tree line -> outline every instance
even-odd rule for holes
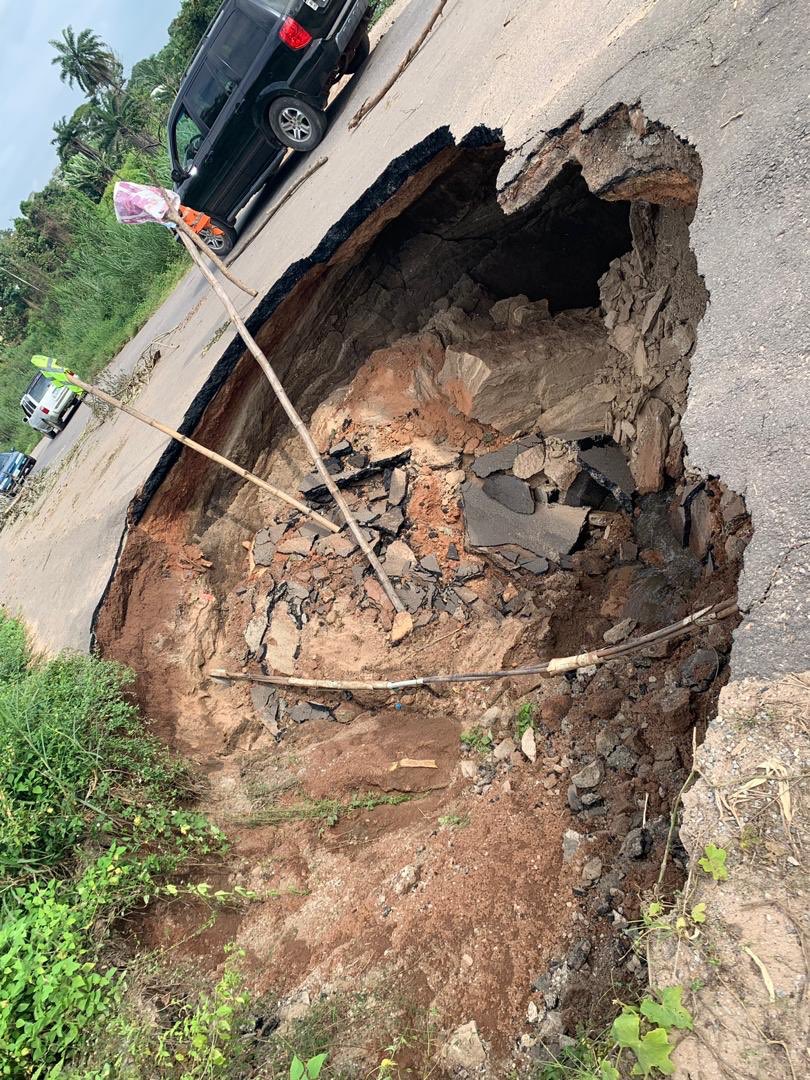
[[[18,402],[32,372],[29,361],[33,352],[62,356],[81,372],[92,376],[146,319],[181,274],[186,261],[182,251],[166,230],[118,226],[114,216],[111,193],[115,178],[149,181],[154,175],[169,183],[165,136],[166,117],[186,66],[222,0],[182,0],[179,12],[169,26],[169,40],[161,50],[135,64],[128,78],[114,49],[89,28],[77,32],[69,25],[50,43],[61,80],[83,92],[85,100],[71,115],[55,122],[52,140],[59,162],[48,184],[25,199],[10,228],[0,231],[0,399],[0,446],[27,449],[39,438],[25,423]]]

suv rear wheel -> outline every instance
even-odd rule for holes
[[[325,113],[302,100],[290,97],[281,97],[274,100],[268,108],[268,122],[276,138],[284,145],[298,151],[309,151],[320,143],[326,131],[327,123]]]
[[[217,255],[222,259],[232,251],[237,239],[236,230],[221,220],[212,218],[212,226],[203,230],[200,235],[205,244]]]

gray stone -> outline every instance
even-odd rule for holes
[[[708,648],[703,648],[695,651],[681,666],[678,680],[680,685],[696,692],[706,692],[722,667],[722,661],[716,650]]]
[[[575,857],[583,840],[583,835],[571,829],[566,829],[563,834],[563,840],[562,844],[563,852],[563,859],[565,863],[571,863]]]
[[[652,837],[647,829],[639,827],[631,830],[627,835],[622,846],[622,854],[631,859],[638,860],[643,858],[650,852],[652,845]]]
[[[330,708],[317,702],[307,702],[298,704],[289,709],[287,714],[293,722],[299,724],[313,720],[328,718],[334,720],[334,714]]]
[[[329,456],[337,458],[351,454],[353,452],[353,448],[351,444],[348,440],[344,439],[339,442],[330,448]]]
[[[607,645],[615,645],[627,639],[637,625],[637,621],[632,618],[627,618],[622,620],[606,631],[603,635],[603,639]]]
[[[487,1059],[485,1049],[478,1034],[476,1022],[473,1020],[457,1028],[452,1034],[442,1049],[442,1058],[449,1067],[470,1071],[479,1069],[485,1064]]]
[[[515,514],[487,496],[478,484],[470,480],[462,489],[468,541],[472,547],[498,547],[510,544],[516,544],[537,555],[555,560],[571,551],[579,538],[586,516],[586,510],[552,504],[536,506],[533,514]]]
[[[509,736],[500,742],[494,749],[493,754],[496,760],[503,761],[508,760],[517,748],[515,743]]]
[[[566,962],[569,968],[573,971],[579,971],[586,964],[592,949],[591,942],[587,939],[582,939],[574,944],[569,951],[566,957]]]
[[[537,749],[534,729],[530,725],[524,733],[521,739],[521,751],[530,762],[535,763],[537,755]]]
[[[659,491],[663,485],[665,463],[669,438],[670,410],[664,402],[651,397],[642,407],[637,416],[637,436],[634,447],[631,469],[639,494],[646,494]]]
[[[435,555],[431,554],[420,560],[419,565],[421,569],[432,575],[441,575],[441,567]]]
[[[401,529],[404,521],[404,516],[402,511],[397,505],[389,509],[375,521],[374,527],[387,534],[395,537]]]
[[[250,694],[253,706],[262,723],[272,735],[276,736],[280,734],[279,722],[281,706],[276,689],[271,686],[255,684],[251,688]]]
[[[484,481],[483,488],[485,494],[513,512],[525,515],[531,515],[534,511],[534,501],[530,487],[524,481],[512,476],[504,474],[498,474],[489,477]]]
[[[453,590],[456,596],[465,604],[471,604],[477,602],[479,599],[478,594],[473,590],[466,586],[456,585]]]
[[[542,443],[522,451],[516,457],[512,466],[512,471],[515,477],[526,480],[541,472],[545,463],[546,452]]]
[[[572,783],[567,789],[566,797],[568,806],[572,813],[580,813],[583,809],[583,804],[579,796],[579,792],[575,786]]]
[[[574,786],[579,790],[593,789],[598,785],[602,777],[602,772],[600,764],[596,761],[587,765],[571,778]]]
[[[396,540],[387,547],[383,565],[387,574],[393,577],[402,577],[416,564],[416,557],[411,548],[404,541]]]
[[[244,632],[244,638],[250,653],[255,654],[259,652],[268,624],[268,619],[266,614],[256,614],[249,622]]]
[[[273,611],[272,618],[266,634],[266,662],[273,672],[290,675],[294,672],[295,661],[300,645],[300,631],[289,610],[287,604],[277,604]]]
[[[317,548],[320,553],[327,555],[332,555],[340,557],[347,557],[357,550],[358,546],[355,540],[349,536],[341,534],[333,534],[318,541]]]
[[[621,745],[616,747],[607,755],[606,760],[609,767],[615,769],[630,772],[634,770],[638,763],[638,756],[625,746]]]
[[[594,856],[586,861],[582,868],[580,879],[586,886],[592,884],[600,878],[603,866],[602,861],[599,857]]]
[[[397,468],[392,471],[388,495],[388,502],[390,506],[399,506],[403,501],[407,493],[408,483],[408,479],[407,472],[402,468]]]
[[[278,543],[282,538],[288,527],[287,522],[267,527],[256,534],[253,549],[253,557],[257,566],[270,566]]]

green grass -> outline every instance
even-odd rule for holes
[[[147,905],[185,865],[223,850],[224,835],[183,803],[194,793],[189,771],[148,734],[126,692],[133,676],[121,666],[90,657],[70,656],[38,661],[31,658],[22,627],[0,612],[0,988],[0,1075],[13,1077],[69,1075],[68,1067],[107,1034],[112,1017],[117,1017],[126,979],[106,957],[112,927],[118,915]]]
[[[374,0],[372,7],[371,25],[377,22],[387,10],[391,7],[395,0]]]
[[[346,801],[331,799],[314,800],[288,805],[272,805],[255,813],[246,819],[244,823],[249,826],[280,825],[293,821],[313,820],[321,822],[328,826],[335,826],[342,817],[349,813],[361,810],[373,810],[383,805],[394,806],[413,800],[413,795],[404,793],[382,794],[369,792],[356,794]]]

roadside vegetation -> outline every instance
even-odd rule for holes
[[[84,91],[86,99],[71,116],[56,121],[52,132],[59,163],[49,183],[21,203],[19,216],[0,235],[0,447],[30,450],[39,437],[24,421],[18,402],[31,376],[30,357],[37,352],[62,358],[85,377],[93,377],[144,323],[177,282],[187,266],[187,258],[168,230],[120,226],[112,209],[112,186],[117,179],[168,181],[168,161],[164,145],[165,117],[186,65],[221,0],[182,0],[165,48],[136,64],[127,79],[113,49],[88,28],[77,32],[69,25],[51,45],[54,65],[63,81]]]
[[[65,28],[59,38],[50,42],[54,63],[63,81],[84,91],[86,99],[71,116],[59,119],[52,130],[59,163],[49,183],[23,201],[11,227],[0,231],[0,450],[30,450],[40,438],[25,422],[18,402],[32,374],[30,356],[40,353],[62,359],[86,378],[92,378],[146,322],[189,266],[185,252],[168,230],[120,226],[112,209],[112,187],[118,178],[149,182],[157,178],[169,185],[168,159],[164,143],[166,117],[185,67],[222,0],[183,0],[168,30],[169,40],[165,48],[134,65],[128,80],[113,49],[90,29]],[[394,0],[375,0],[373,19],[379,18]]]

